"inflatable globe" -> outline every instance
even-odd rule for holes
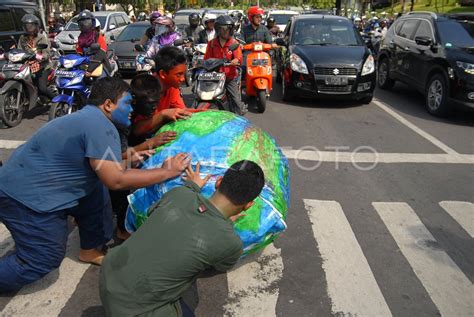
[[[172,142],[156,149],[156,153],[145,162],[142,168],[147,169],[161,167],[164,160],[181,152],[191,153],[193,167],[199,162],[201,166],[201,176],[213,175],[209,182],[203,187],[201,193],[208,198],[215,192],[215,182],[218,176],[223,176],[226,170],[234,163],[244,159],[255,162],[263,169],[265,176],[265,186],[252,207],[245,212],[245,217],[238,218],[234,225],[235,233],[243,240],[244,250],[244,255],[262,248],[271,243],[280,233],[286,229],[286,220],[289,203],[290,190],[289,185],[289,168],[288,161],[277,146],[274,139],[260,129],[254,126],[246,119],[224,111],[207,111],[193,114],[190,119],[178,121],[164,126],[157,133],[168,131],[177,131],[177,138]],[[147,218],[149,207],[160,199],[166,192],[175,187],[183,185],[181,176],[168,181],[145,188],[136,191],[128,197],[129,203],[126,221],[126,227],[129,232],[136,231]]]

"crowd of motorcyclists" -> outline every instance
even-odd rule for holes
[[[143,48],[144,55],[150,60],[154,58],[160,49],[167,46],[172,46],[182,38],[179,47],[185,49],[189,57],[188,67],[193,69],[193,57],[196,45],[201,44],[205,45],[221,35],[222,30],[229,29],[231,37],[242,44],[258,42],[267,43],[274,43],[276,38],[282,34],[273,17],[269,17],[264,21],[265,11],[261,8],[255,6],[249,8],[246,16],[239,11],[234,11],[226,16],[217,16],[211,13],[206,13],[202,17],[197,13],[190,14],[188,18],[189,24],[181,34],[170,15],[153,12],[148,17],[150,25],[146,30],[139,43]],[[51,80],[53,65],[51,61],[51,50],[54,50],[54,43],[41,28],[40,20],[34,15],[28,14],[23,17],[22,22],[26,33],[19,40],[16,48],[31,54],[36,54],[37,59],[28,61],[31,73],[31,80],[38,93],[51,101],[55,96],[54,81]],[[86,72],[88,78],[110,76],[114,74],[114,54],[107,54],[107,44],[104,36],[101,32],[101,25],[92,12],[85,10],[78,15],[77,22],[81,33],[77,39],[76,54],[89,57],[90,62]],[[386,12],[382,13],[380,19],[374,11],[367,15],[362,15],[356,11],[345,13],[350,18],[363,37],[368,40],[372,49],[376,55],[380,41],[384,36],[393,20],[388,18]],[[64,28],[65,20],[58,14],[48,19],[49,33],[50,37],[60,32]],[[245,76],[246,72],[245,57],[248,52],[244,52],[244,56],[239,64],[239,71]],[[230,87],[232,99],[236,105],[241,105],[235,94]],[[236,106],[237,113],[244,114],[247,106]],[[19,123],[14,120],[7,121],[3,118],[10,127]],[[269,53],[273,59],[279,57],[276,50]],[[138,15],[138,21],[143,20],[146,16]],[[6,109],[15,112],[22,111],[16,107],[16,109]],[[190,85],[192,77],[186,79],[186,83]],[[149,73],[153,72],[152,67],[146,69]],[[0,111],[0,118],[4,111]]]

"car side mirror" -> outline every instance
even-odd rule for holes
[[[431,46],[433,43],[432,39],[430,37],[422,36],[418,36],[414,38],[417,45],[424,46]]]
[[[48,44],[39,44],[38,43],[37,48],[43,50],[48,48]]]
[[[116,40],[114,35],[111,35],[110,38],[111,41],[115,41]]]
[[[115,24],[111,24],[109,27],[109,30],[113,30],[117,27],[116,26]]]
[[[145,50],[143,46],[139,44],[136,44],[134,47],[137,52],[145,52]]]
[[[60,27],[59,30],[59,32],[64,31],[64,27]]]
[[[287,45],[286,41],[282,38],[277,38],[275,42],[277,45],[282,46],[287,46]]]

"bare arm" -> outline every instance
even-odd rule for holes
[[[125,170],[122,164],[117,162],[94,159],[89,159],[91,167],[92,167],[104,185],[112,190],[120,190],[145,187],[155,184],[180,175],[186,168],[189,164],[190,158],[186,153],[181,153],[173,157],[169,158],[163,163],[163,167],[148,170],[132,169]]]
[[[135,124],[133,131],[134,134],[138,136],[146,134],[151,133],[159,129],[161,126],[170,121],[176,121],[179,119],[186,119],[190,117],[191,113],[185,109],[177,108],[173,108],[171,109],[167,109],[154,114],[151,118],[143,120]]]

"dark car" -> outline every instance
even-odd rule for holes
[[[13,0],[2,0],[0,3],[0,47],[7,51],[17,42],[19,38],[24,32],[21,20],[25,14],[32,14],[40,16],[36,3],[32,2]]]
[[[137,53],[134,48],[135,44],[138,44],[143,35],[144,35],[147,28],[150,27],[150,23],[147,21],[142,22],[138,22],[130,24],[124,28],[122,32],[115,38],[115,41],[108,46],[109,49],[113,49],[118,59],[119,72],[124,73],[130,73],[132,74],[136,72],[136,63],[135,61]]]
[[[387,89],[391,88],[396,81],[403,82],[417,89],[424,94],[427,109],[431,114],[440,116],[448,114],[456,104],[474,108],[474,14],[463,14],[441,15],[433,13],[418,13],[414,12],[396,20],[390,28],[382,42],[379,53],[378,68],[378,84],[380,88]]]
[[[346,18],[332,15],[300,15],[292,18],[285,30],[284,39],[277,39],[277,44],[286,46],[287,49],[283,56],[283,63],[278,68],[277,80],[282,79],[283,100],[289,100],[297,96],[307,97],[355,99],[363,103],[371,103],[375,86],[375,69],[374,58],[350,20]]]

